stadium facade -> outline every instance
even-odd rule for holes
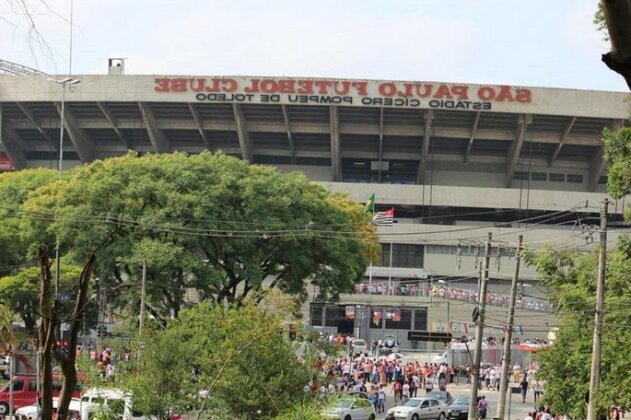
[[[519,234],[531,248],[540,249],[545,245],[583,250],[591,249],[601,200],[606,197],[606,163],[603,159],[602,129],[616,129],[628,123],[629,110],[625,93],[459,83],[272,77],[127,75],[114,65],[108,75],[76,75],[81,82],[64,88],[64,168],[121,154],[130,149],[143,153],[220,151],[256,163],[273,165],[284,171],[300,171],[332,191],[343,191],[360,203],[375,193],[377,211],[395,208],[395,224],[378,228],[382,251],[381,263],[369,269],[356,294],[345,296],[341,306],[313,304],[310,313],[313,326],[329,330],[350,328],[369,338],[392,332],[403,341],[402,330],[444,329],[446,325],[466,324],[466,311],[450,310],[444,303],[472,302],[488,232],[493,233],[490,288],[493,303],[501,308],[514,267],[513,253]],[[3,168],[56,167],[58,161],[62,86],[43,75],[15,76],[0,76],[0,95],[2,164]],[[532,269],[522,268],[520,302],[525,320],[530,312],[547,310]],[[610,213],[612,228],[620,224],[625,199],[611,202]],[[530,334],[541,335],[539,323]],[[348,313],[355,306],[358,315]],[[619,230],[613,229],[613,241]]]

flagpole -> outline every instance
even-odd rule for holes
[[[369,277],[369,294],[373,294],[372,284],[373,268],[372,255],[370,256]],[[376,203],[376,199],[374,199],[373,200],[372,207],[372,213],[371,220],[374,220],[375,208]],[[374,194],[373,193],[373,197],[374,198]]]

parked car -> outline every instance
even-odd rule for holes
[[[462,396],[457,396],[449,406],[447,415],[448,419],[468,419],[469,401],[469,395],[460,395]]]
[[[442,403],[435,399],[427,398],[410,398],[400,405],[392,408],[387,412],[386,420],[411,420],[432,419],[445,420],[448,408],[446,404]]]
[[[39,416],[39,407],[35,404],[19,408],[14,413],[17,418],[24,418],[37,419]],[[69,419],[75,419],[80,418],[81,414],[81,408],[80,399],[76,398],[72,398],[68,408],[69,414]],[[57,409],[59,400],[58,398],[53,398],[52,405],[54,409]],[[88,416],[84,416],[84,418],[89,418]]]
[[[81,396],[80,403],[89,407],[87,415],[82,416],[83,419],[91,419],[96,412],[105,411],[108,415],[128,420],[145,420],[149,419],[156,420],[157,417],[136,411],[133,407],[133,396],[131,392],[118,388],[90,388]],[[173,409],[169,410],[168,419],[173,420],[181,419],[181,416],[174,407]]]
[[[32,404],[37,400],[37,379],[35,375],[18,374],[13,376],[13,410]],[[9,411],[10,391],[10,382],[0,392],[0,416],[8,415]],[[58,397],[62,386],[62,377],[58,375],[53,375],[53,397]],[[79,398],[81,391],[81,384],[77,384],[73,392],[72,397]]]
[[[452,395],[448,392],[446,391],[432,391],[423,396],[426,398],[435,399],[449,406],[453,401]]]
[[[336,399],[327,407],[323,413],[324,417],[328,419],[349,420],[375,420],[376,415],[374,406],[370,402],[370,401],[360,397],[346,396]]]
[[[366,341],[362,339],[354,339],[351,343],[352,352],[353,356],[362,355],[368,355],[368,347]]]

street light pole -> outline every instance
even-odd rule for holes
[[[62,90],[61,100],[60,121],[59,148],[58,174],[60,182],[62,178],[63,152],[64,123],[65,121],[65,93],[66,85],[70,86],[76,84],[80,83],[80,79],[75,79],[71,77],[68,77],[61,80],[49,78],[48,80],[61,86]],[[58,298],[59,293],[60,275],[60,249],[59,238],[57,237],[55,253],[56,268],[55,273],[55,298]]]

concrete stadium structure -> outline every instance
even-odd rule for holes
[[[394,207],[397,224],[378,228],[382,251],[381,263],[368,271],[360,293],[343,297],[344,306],[363,305],[366,320],[372,319],[379,304],[385,314],[390,306],[418,306],[431,309],[409,326],[413,329],[444,329],[446,324],[468,321],[471,306],[466,302],[446,317],[445,304],[435,304],[448,287],[470,290],[476,288],[487,232],[493,233],[490,292],[505,294],[514,268],[514,248],[520,233],[529,247],[538,249],[548,242],[553,246],[584,250],[591,249],[601,200],[605,197],[606,163],[603,159],[601,133],[604,128],[616,129],[628,123],[629,110],[625,93],[527,87],[420,82],[270,77],[124,75],[121,67],[111,66],[109,75],[76,75],[81,83],[63,87],[44,76],[0,76],[1,143],[4,168],[56,167],[58,159],[62,89],[65,89],[64,168],[121,154],[130,149],[143,153],[220,151],[256,163],[273,165],[284,171],[299,171],[333,191],[342,191],[362,203],[374,192],[378,211]],[[542,298],[533,270],[524,266],[520,280],[522,297]],[[518,319],[532,335],[541,335],[551,317],[531,317],[529,306]],[[612,228],[621,222],[625,200],[617,200],[610,206]],[[368,320],[360,332],[355,322],[354,331],[368,338],[394,332],[384,327],[375,332]],[[325,309],[317,306],[310,315],[322,318],[322,329],[326,329]],[[611,240],[621,231],[613,229]]]

